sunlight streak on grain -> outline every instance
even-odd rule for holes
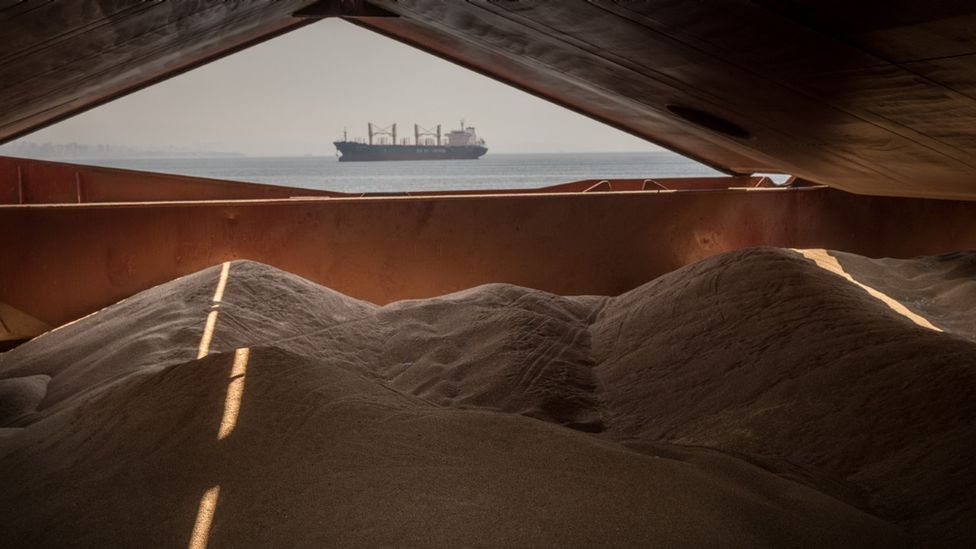
[[[213,297],[213,301],[215,304],[221,302],[227,282],[229,272],[230,262],[223,262],[218,284]]]
[[[874,288],[857,281],[848,273],[842,267],[835,257],[831,256],[826,249],[793,249],[798,253],[811,260],[819,267],[844,278],[850,282],[865,290],[868,294],[884,303],[895,312],[909,319],[919,326],[932,330],[941,332],[942,330],[932,324],[925,318],[911,311],[900,302]]]
[[[208,542],[213,518],[221,486],[217,485],[207,490],[202,497],[199,506],[198,511],[188,546],[189,549],[206,549]]]
[[[209,353],[209,349],[218,314],[218,310],[212,310],[208,315],[204,330],[198,349],[197,359],[203,358]]]
[[[226,396],[224,410],[218,434],[218,440],[224,439],[232,432],[236,425],[239,413],[243,391],[249,354],[249,348],[240,348],[235,351],[234,359]]]
[[[220,428],[219,438],[223,438],[233,429],[240,406],[240,399],[243,389],[243,377],[246,366],[249,350],[245,348],[236,350],[224,413]],[[207,490],[201,499],[188,547],[192,549],[206,549],[215,510],[221,486],[217,485]],[[219,306],[222,300],[229,274],[230,262],[223,262],[219,277],[198,349],[197,359],[203,358],[208,355],[211,342],[219,314]]]
[[[202,336],[198,347],[197,360],[208,355],[210,346],[217,321],[219,313],[218,308],[222,300],[228,278],[229,272],[230,262],[223,262],[218,282],[212,301],[211,310],[208,315]]]

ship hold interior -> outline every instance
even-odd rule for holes
[[[0,143],[7,142],[197,67],[326,18],[340,18],[712,166],[723,177],[594,179],[523,190],[349,194],[0,156],[0,545],[11,547],[880,547],[976,547],[976,96],[976,3],[968,1],[677,0],[247,0],[241,1],[23,0],[0,2]],[[401,126],[414,143],[371,141],[396,127],[369,125],[367,144],[346,137],[335,144],[350,161],[371,145],[485,154],[488,146],[463,122],[464,145],[446,146],[453,123],[441,129]],[[778,184],[763,173],[791,176]]]

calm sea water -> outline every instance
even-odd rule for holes
[[[336,157],[240,157],[218,158],[142,158],[86,160],[81,163],[213,178],[265,183],[346,192],[367,192],[531,188],[584,179],[593,179],[715,176],[721,173],[670,152],[637,153],[523,154],[489,154],[477,160],[362,162],[338,162]]]

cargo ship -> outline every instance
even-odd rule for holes
[[[391,161],[414,160],[449,160],[476,159],[484,155],[488,150],[483,139],[478,138],[474,127],[465,126],[463,119],[459,129],[449,132],[443,137],[440,124],[430,131],[414,123],[414,139],[412,143],[407,137],[397,143],[397,124],[387,127],[380,127],[368,122],[368,140],[358,139],[349,140],[347,132],[343,131],[343,140],[333,142],[340,155],[339,161]]]

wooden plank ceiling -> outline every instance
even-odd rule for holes
[[[0,141],[10,139],[192,67],[325,16],[343,16],[353,22],[495,78],[732,173],[783,172],[858,193],[976,199],[976,1],[896,0],[878,4],[833,0],[566,0],[449,0],[215,1],[150,2],[113,0],[0,2]]]

